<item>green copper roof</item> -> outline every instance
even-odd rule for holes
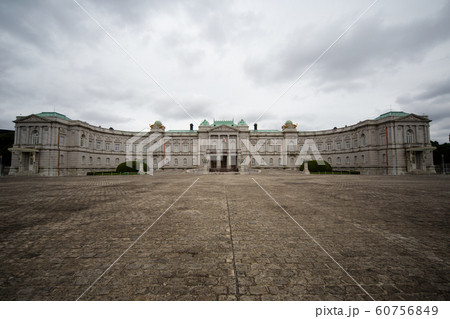
[[[210,124],[206,119],[204,120],[203,121],[200,125],[203,126],[209,126]]]
[[[214,126],[226,125],[229,126],[236,126],[236,123],[235,125],[234,120],[214,120],[213,124],[211,125]]]
[[[381,119],[392,116],[396,116],[401,117],[409,115],[409,113],[406,113],[402,111],[392,111],[383,114],[377,117],[376,120]]]
[[[285,125],[292,124],[294,123],[290,120],[287,120],[285,123]]]
[[[238,123],[238,125],[242,126],[246,126],[247,124],[242,118]]]
[[[36,114],[37,116],[46,117],[56,117],[67,120],[71,120],[71,119],[64,115],[56,112],[42,112],[38,114]]]
[[[154,124],[157,125],[162,125],[161,121],[157,120],[156,120]]]

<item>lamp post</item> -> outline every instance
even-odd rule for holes
[[[445,168],[444,154],[440,155],[442,156],[442,174],[445,175],[446,175]]]

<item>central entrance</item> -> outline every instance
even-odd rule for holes
[[[229,172],[238,171],[237,164],[237,156],[233,155],[211,155],[210,158],[210,169],[208,169],[212,172]]]

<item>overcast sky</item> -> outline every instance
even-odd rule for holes
[[[12,128],[16,116],[55,110],[69,117],[104,127],[135,131],[140,131],[156,120],[161,120],[167,129],[188,129],[191,122],[196,126],[204,119],[245,119],[250,126],[302,73],[320,54],[342,34],[373,1],[351,0],[293,1],[163,1],[77,0],[129,53],[159,83],[160,87],[84,12],[71,0],[0,0],[0,128]],[[426,114],[431,118],[431,138],[442,143],[448,141],[450,114],[450,1],[380,0],[280,99],[258,121],[259,129],[279,129],[288,118],[298,124],[300,130],[319,130],[350,125],[366,119],[372,119],[389,110]],[[172,95],[190,115],[172,100]]]

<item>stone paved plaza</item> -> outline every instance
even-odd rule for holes
[[[296,172],[267,172],[253,175],[216,175],[162,174],[153,176],[21,177],[0,179],[0,300],[145,300],[372,300],[450,300],[450,251],[449,246],[450,178],[443,176],[337,176],[301,175]],[[130,246],[147,229],[146,233],[127,251]]]

